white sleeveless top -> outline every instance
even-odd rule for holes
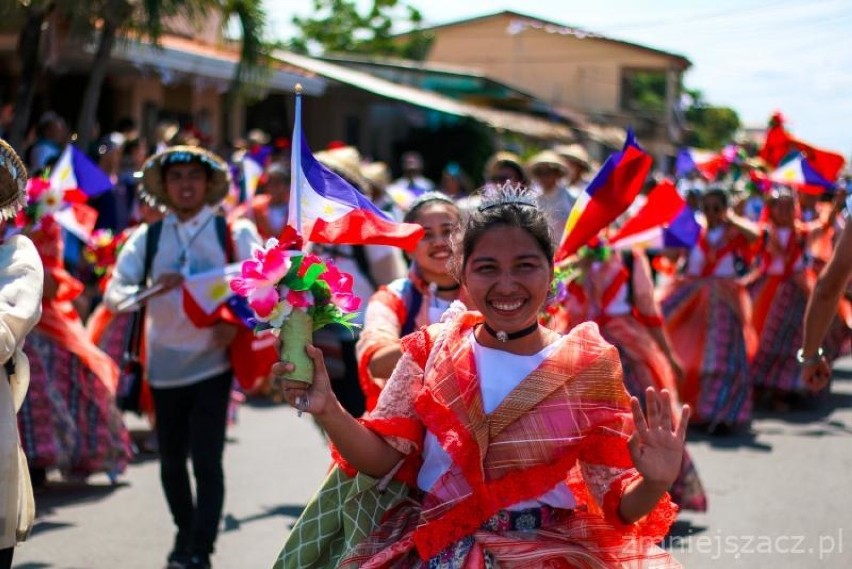
[[[547,346],[537,353],[529,356],[518,355],[480,345],[471,332],[468,338],[473,349],[477,373],[480,378],[480,386],[484,410],[486,414],[494,411],[505,398],[557,348],[561,340]],[[418,487],[424,491],[430,491],[437,481],[452,466],[452,459],[440,445],[435,435],[427,431],[424,441],[423,456],[423,464],[418,475]],[[559,508],[570,509],[576,506],[576,500],[564,481],[535,500],[518,502],[507,509],[514,510],[538,507],[544,504]]]

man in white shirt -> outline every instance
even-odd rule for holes
[[[228,166],[221,158],[199,147],[171,147],[150,158],[143,169],[143,183],[147,194],[172,210],[161,223],[144,226],[135,232],[122,249],[104,299],[107,306],[114,311],[126,299],[151,282],[163,289],[146,303],[147,375],[152,391],[155,406],[163,488],[177,531],[173,550],[168,557],[169,569],[201,569],[210,567],[209,557],[213,550],[224,501],[224,477],[222,464],[229,397],[233,378],[227,349],[237,333],[233,325],[222,323],[199,329],[188,318],[183,307],[181,284],[190,275],[208,271],[250,256],[252,245],[261,243],[256,230],[249,220],[237,220],[229,229],[215,208],[226,196],[230,184]],[[192,494],[186,460],[192,458],[196,489],[196,499]]]

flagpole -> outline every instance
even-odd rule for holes
[[[294,173],[293,180],[295,187],[290,190],[295,192],[296,212],[296,230],[301,237],[302,235],[302,201],[301,197],[302,175],[301,163],[302,135],[301,118],[302,112],[301,108],[302,102],[302,85],[298,83],[295,86],[295,95],[296,95],[294,124],[292,141],[291,166],[291,171]]]

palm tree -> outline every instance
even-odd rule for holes
[[[259,77],[260,64],[264,61],[266,52],[264,40],[266,17],[261,0],[91,0],[88,15],[92,28],[98,35],[97,46],[77,125],[78,139],[81,147],[86,148],[89,144],[109,60],[116,41],[121,36],[136,37],[157,44],[164,30],[164,23],[170,18],[180,17],[189,22],[206,22],[210,13],[220,13],[223,29],[228,27],[233,16],[238,22],[242,33],[240,61],[236,68],[228,98],[231,105],[236,103],[240,87],[250,79]]]

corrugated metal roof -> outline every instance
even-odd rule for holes
[[[367,73],[325,61],[284,51],[276,51],[273,55],[278,60],[315,73],[323,77],[361,89],[386,98],[460,117],[469,117],[488,125],[496,129],[519,133],[534,138],[551,141],[574,141],[574,135],[567,125],[550,121],[527,114],[470,105],[436,93],[410,86],[397,84]]]

